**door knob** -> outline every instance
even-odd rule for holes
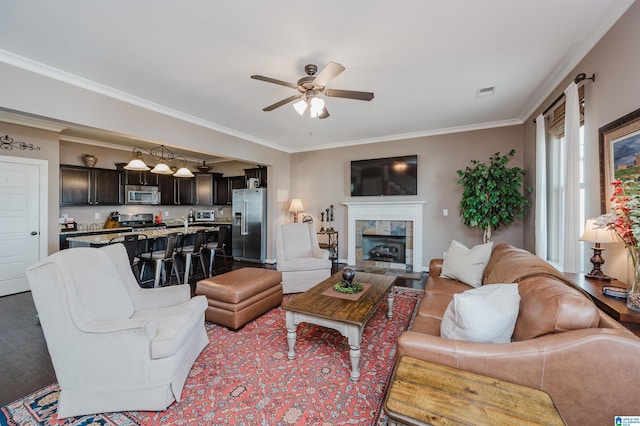
[[[33,236],[38,235],[38,232],[36,231],[32,231],[31,234]]]

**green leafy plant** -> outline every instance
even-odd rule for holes
[[[516,150],[511,150],[507,155],[501,156],[499,152],[491,156],[488,164],[477,160],[471,160],[472,165],[457,171],[459,178],[458,182],[463,188],[463,193],[460,205],[460,214],[465,225],[472,227],[478,227],[484,231],[483,239],[485,243],[491,240],[492,231],[511,224],[516,218],[522,221],[528,207],[528,203],[522,192],[523,182],[525,171],[518,167],[508,167],[507,164],[514,155]],[[526,191],[531,192],[531,188],[527,186]]]
[[[362,291],[364,287],[360,283],[354,282],[350,283],[345,281],[341,281],[336,283],[333,288],[337,292],[348,294],[354,294]]]

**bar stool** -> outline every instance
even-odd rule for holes
[[[177,253],[185,260],[184,275],[184,283],[189,283],[189,279],[193,274],[195,267],[194,260],[199,262],[204,275],[206,271],[202,252],[206,242],[206,237],[205,230],[198,230],[195,235],[194,245],[190,246],[177,247]]]
[[[163,286],[170,282],[174,272],[179,285],[180,283],[180,279],[179,272],[175,263],[176,247],[178,240],[184,234],[180,233],[175,233],[169,234],[164,238],[161,238],[154,241],[153,246],[151,251],[141,254],[139,258],[149,261],[155,265],[154,278],[154,287],[159,287],[161,277],[162,279]],[[166,239],[166,245],[165,249],[155,250],[157,243]],[[167,268],[170,268],[169,278],[167,281]],[[143,269],[142,273],[144,273],[144,262],[143,265]]]
[[[230,227],[229,225],[223,225],[218,227],[218,237],[216,242],[209,248],[210,252],[209,265],[209,277],[213,276],[214,271],[213,267],[215,264],[215,257],[217,253],[220,253],[224,260],[224,265],[226,269],[228,267],[227,262],[227,255],[226,248],[228,244],[228,240],[231,236]]]

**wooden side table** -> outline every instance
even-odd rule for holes
[[[606,285],[626,287],[626,284],[613,279],[610,281],[604,281],[585,278],[584,274],[568,273],[562,273],[566,278],[574,282],[589,294],[596,306],[616,320],[622,323],[640,324],[640,313],[627,308],[626,300],[604,295],[602,292],[602,286]]]
[[[334,263],[338,263],[339,231],[323,231],[317,233],[319,242],[319,247],[325,249],[329,250],[329,256],[330,260]]]
[[[385,399],[384,409],[388,416],[390,425],[410,425],[414,426],[470,424],[477,425],[565,425],[564,421],[548,394],[542,391],[469,372],[404,356],[398,362],[392,383]]]

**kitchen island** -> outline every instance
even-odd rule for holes
[[[216,231],[218,227],[197,226],[189,226],[185,229],[184,227],[138,231],[129,230],[128,232],[118,232],[103,234],[66,237],[70,248],[77,247],[101,247],[109,244],[112,239],[121,237],[122,238],[133,233],[145,235],[149,240],[153,240],[164,237],[169,234],[180,232],[187,235],[196,233],[197,231],[202,230]]]

